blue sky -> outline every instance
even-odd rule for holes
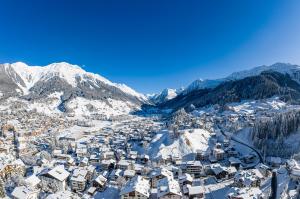
[[[232,72],[264,64],[268,65],[277,62],[286,62],[300,64],[300,1],[292,0],[287,1],[277,0],[192,0],[188,1],[140,0],[97,0],[34,0],[0,0],[0,63],[22,61],[31,65],[46,65],[53,62],[65,61],[82,66],[88,71],[98,73],[112,81],[125,83],[138,91],[145,93],[157,92],[167,87],[174,88],[185,86],[197,78],[217,78],[225,76]]]

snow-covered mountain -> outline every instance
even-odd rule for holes
[[[278,72],[284,74],[289,74],[294,81],[300,82],[300,66],[286,63],[276,63],[274,64],[269,66],[265,66],[265,65],[252,68],[252,69],[235,72],[228,76],[224,78],[217,79],[211,80],[204,80],[200,79],[196,80],[189,85],[189,86],[182,92],[186,94],[195,90],[197,90],[207,88],[213,88],[224,82],[232,80],[237,80],[252,76],[259,75],[261,72],[270,70]]]
[[[126,110],[132,107],[137,107],[146,102],[147,98],[142,94],[135,91],[126,85],[114,83],[99,75],[87,72],[78,66],[64,62],[51,64],[46,66],[29,66],[25,63],[17,62],[18,63],[8,64],[8,63],[0,65],[0,97],[6,99],[12,97],[23,99],[36,102],[43,99],[55,96],[60,102],[58,108],[61,111],[65,111],[69,108],[68,103],[80,105],[84,100],[87,104],[90,102],[96,103],[95,107],[101,108],[105,105],[112,108],[118,107],[119,108],[126,104]]]
[[[149,96],[149,100],[155,104],[160,104],[165,102],[174,98],[179,94],[181,93],[183,89],[173,89],[167,88],[165,89],[161,92],[157,94],[155,94],[151,96]]]

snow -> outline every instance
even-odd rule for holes
[[[206,80],[198,79],[191,83],[184,91],[184,93],[188,93],[194,90],[202,89],[207,88],[213,88],[217,86],[223,82],[233,80],[237,80],[242,79],[247,77],[259,75],[261,72],[270,70],[278,72],[284,74],[289,74],[295,81],[300,82],[299,75],[300,70],[300,66],[296,65],[289,64],[283,63],[278,63],[268,66],[264,66],[266,65],[256,67],[249,70],[245,70],[237,72],[235,72],[228,76],[224,78],[210,80]]]
[[[202,151],[206,151],[210,147],[209,145],[210,133],[207,131],[203,129],[195,129],[191,130],[184,130],[179,133],[181,134],[179,138],[173,141],[170,138],[169,132],[164,131],[157,134],[150,144],[148,154],[156,158],[160,156],[165,157],[171,156],[174,157],[180,157],[184,156],[188,154],[197,152],[198,150]]]
[[[69,84],[76,88],[78,80],[82,81],[87,80],[92,81],[97,87],[97,81],[99,81],[114,87],[118,88],[129,95],[134,96],[141,100],[145,101],[148,99],[144,95],[137,92],[132,89],[124,84],[113,83],[107,79],[97,74],[87,72],[81,68],[77,65],[73,65],[65,62],[55,63],[45,66],[29,66],[26,64],[21,62],[17,62],[12,64],[7,64],[9,63],[4,64],[5,68],[8,69],[10,65],[14,70],[22,79],[25,85],[22,85],[21,82],[16,82],[22,90],[24,94],[28,94],[30,88],[34,86],[38,81],[46,81],[50,79],[55,76],[59,77],[65,80]]]
[[[256,112],[259,111],[275,110],[279,110],[285,107],[286,107],[286,103],[281,100],[278,97],[274,97],[272,98],[261,100],[247,100],[237,103],[229,103],[228,106],[234,111],[238,113],[247,113],[251,114]]]
[[[105,199],[109,198],[112,199],[116,199],[120,198],[119,195],[119,191],[117,187],[109,186],[104,190],[106,191],[101,192],[97,192],[97,193],[94,198],[97,199]]]
[[[220,84],[222,81],[223,83],[223,79],[210,80],[206,80],[198,79],[194,81],[182,92],[185,94],[186,94],[195,90],[203,89],[206,88],[213,88]]]
[[[79,97],[77,97],[68,102],[67,107],[70,109],[72,109],[76,116],[88,115],[93,113],[102,114],[108,117],[113,116],[125,114],[129,114],[132,110],[132,108],[138,108],[129,102],[125,102],[117,100],[112,99],[108,99],[107,102],[100,101],[96,100],[89,100],[85,98]],[[88,106],[93,106],[94,110],[88,110]]]
[[[161,103],[172,99],[176,97],[181,91],[182,90],[171,89],[167,88],[165,89],[161,92],[159,94],[149,95],[148,94],[149,99],[150,99],[155,103]]]

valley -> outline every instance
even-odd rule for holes
[[[0,197],[17,198],[125,198],[209,198],[213,199],[226,198],[298,198],[300,190],[300,104],[300,66],[280,63],[269,66],[262,66],[246,71],[237,72],[223,79],[211,80],[197,80],[185,88],[164,90],[160,93],[148,96],[137,92],[123,84],[114,83],[99,75],[87,72],[78,66],[63,62],[51,64],[47,66],[30,66],[19,62],[12,64],[0,64],[0,72]]]

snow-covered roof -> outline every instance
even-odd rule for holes
[[[25,182],[32,187],[34,187],[40,183],[41,181],[36,175],[33,175],[29,176],[29,177],[25,179]]]
[[[150,176],[151,178],[162,175],[162,176],[169,177],[173,178],[173,173],[165,168],[157,168],[159,169],[154,169],[156,170],[151,171]]]
[[[179,183],[175,180],[172,178],[165,177],[157,182],[157,194],[158,198],[162,197],[169,194],[182,196],[180,195],[182,195]]]
[[[96,182],[100,185],[102,186],[106,183],[107,179],[102,175],[100,175],[95,179],[95,183]]]
[[[58,193],[48,195],[46,198],[47,199],[80,199],[80,197],[76,196],[76,195],[69,191],[62,191],[60,192],[56,192]]]
[[[149,180],[146,179],[140,176],[135,176],[135,177],[128,181],[122,190],[121,189],[120,195],[122,195],[135,191],[147,197],[149,197],[150,193],[150,187]]]
[[[227,196],[230,198],[247,198],[256,199],[261,198],[262,194],[262,191],[258,188],[257,187],[253,188],[254,187],[248,188],[250,187],[243,188],[239,188],[233,187],[235,188],[231,188],[227,193]]]
[[[69,172],[65,170],[63,165],[59,165],[57,166],[48,172],[48,174],[60,181],[63,181],[67,179],[70,174]]]
[[[22,199],[27,198],[31,195],[33,191],[28,188],[24,186],[21,186],[17,187],[13,190],[12,195],[14,198],[18,199]]]
[[[201,193],[205,193],[205,188],[202,186],[188,186],[189,195],[196,195]]]
[[[84,182],[86,181],[86,177],[88,172],[86,169],[80,168],[78,168],[74,170],[73,173],[73,174],[71,178],[72,181]]]

